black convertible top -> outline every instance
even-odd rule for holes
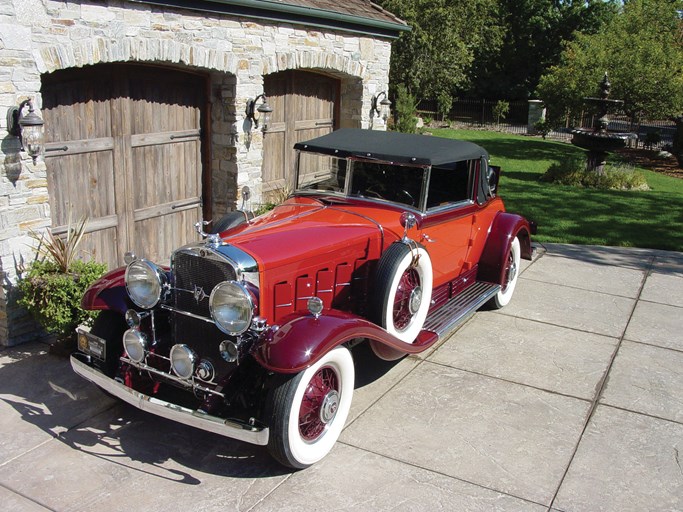
[[[429,165],[448,168],[454,166],[455,162],[488,157],[488,153],[481,147],[470,142],[431,136],[361,129],[341,129],[323,136],[294,144],[294,148],[301,151],[321,153],[343,158],[352,157],[381,160],[399,164],[418,165]]]

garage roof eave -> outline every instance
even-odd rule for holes
[[[392,39],[398,38],[401,32],[410,31],[410,27],[400,20],[388,21],[348,14],[327,10],[300,6],[265,0],[131,0],[132,2],[218,13],[278,22],[297,23],[320,28],[341,30]]]

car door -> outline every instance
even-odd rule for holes
[[[464,161],[458,163],[454,169],[433,167],[430,172],[427,190],[426,213],[422,225],[422,242],[429,253],[432,261],[435,288],[458,277],[462,272],[470,269],[471,265],[466,258],[471,244],[472,228],[478,208],[473,200],[474,178],[477,166],[476,161]]]

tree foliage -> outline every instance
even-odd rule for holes
[[[562,54],[560,63],[553,67],[541,78],[537,92],[547,105],[550,117],[561,118],[568,112],[577,113],[585,106],[584,97],[595,96],[602,75],[608,71],[612,85],[611,98],[625,100],[625,111],[635,119],[645,116],[652,118],[666,118],[683,113],[683,22],[681,18],[682,0],[629,0],[624,3],[622,12],[610,20],[599,33],[591,34],[578,34],[575,40],[567,44]]]
[[[527,98],[536,86],[540,77],[550,66],[558,63],[564,42],[573,39],[575,32],[594,33],[617,12],[618,0],[375,0],[382,6],[407,22],[413,30],[402,34],[393,45],[390,78],[392,88],[401,83],[418,98],[438,99],[440,110],[446,110],[452,98],[459,95],[506,99]]]
[[[501,44],[503,29],[499,22],[498,0],[378,0],[380,5],[407,22],[413,30],[403,33],[393,45],[390,78],[392,86],[404,84],[408,92],[422,98],[438,98],[443,108],[458,90],[467,89],[472,64],[479,53],[496,52]]]
[[[504,36],[500,51],[479,56],[472,81],[473,86],[469,94],[481,97],[519,99],[527,99],[534,91],[542,74],[551,66],[558,63],[564,43],[573,39],[577,33],[597,33],[604,24],[615,15],[619,1],[614,0],[500,0],[500,12],[502,24],[504,28]]]

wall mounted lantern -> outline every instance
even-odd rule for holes
[[[27,99],[21,102],[20,107],[9,107],[7,114],[7,130],[11,135],[19,137],[22,151],[27,151],[28,155],[32,158],[34,165],[43,151],[43,127],[44,123],[42,119],[34,110],[32,101]],[[23,116],[23,109],[28,106],[28,113]]]
[[[262,131],[265,132],[268,130],[270,123],[270,119],[273,109],[267,102],[266,94],[262,94],[253,99],[247,100],[246,113],[247,118],[251,120],[256,128],[258,128],[260,118],[255,118],[255,110],[263,115]],[[259,100],[263,101],[257,108],[256,105]]]
[[[388,117],[389,113],[389,109],[391,102],[387,96],[386,91],[382,91],[377,95],[372,97],[371,111],[374,111],[378,117],[382,117],[385,121]],[[384,97],[380,102],[380,97]]]

